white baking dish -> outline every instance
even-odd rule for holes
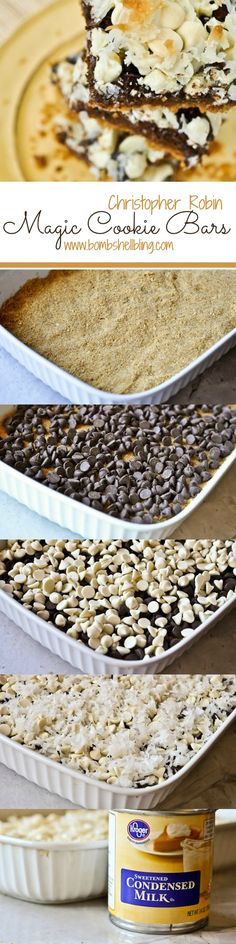
[[[196,767],[201,759],[211,750],[222,735],[236,719],[236,707],[228,717],[193,758],[179,771],[163,783],[138,790],[117,785],[110,785],[60,764],[22,745],[3,735],[0,735],[0,762],[21,776],[54,794],[69,800],[76,805],[91,809],[107,810],[112,809],[158,809],[173,790],[178,785],[185,779],[189,771]]]
[[[205,634],[236,605],[236,593],[217,611],[196,629],[192,633],[188,638],[183,638],[170,649],[157,657],[141,661],[116,659],[109,656],[100,654],[82,642],[73,639],[58,629],[51,623],[41,619],[33,612],[27,609],[7,592],[0,589],[0,610],[29,636],[56,655],[83,673],[91,675],[106,675],[155,674],[163,671],[172,664],[177,657],[184,654],[194,643],[200,641]],[[4,641],[0,645],[4,650]],[[1,624],[0,626],[0,641],[1,639]]]
[[[0,834],[0,892],[13,897],[46,904],[70,902],[105,896],[107,891],[108,841],[102,840],[89,842],[52,842],[23,840]]]
[[[169,537],[198,507],[212,491],[216,484],[220,481],[236,460],[236,446],[213,474],[210,480],[205,483],[200,491],[186,506],[180,513],[167,520],[148,525],[125,521],[96,510],[49,488],[43,484],[31,479],[0,460],[0,489],[16,500],[41,516],[46,518],[78,536],[82,536],[87,539],[110,541],[116,538],[121,540],[138,539],[160,539]],[[0,421],[16,408],[9,405],[8,407],[0,406]],[[17,535],[24,538],[28,535]]]
[[[159,385],[144,392],[127,395],[112,394],[96,388],[76,378],[37,353],[21,342],[0,325],[0,345],[14,358],[33,374],[52,389],[55,390],[72,403],[88,404],[125,403],[129,404],[162,403],[177,395],[178,391],[188,384],[236,345],[236,329],[232,330],[203,354],[169,379]],[[27,271],[17,270],[13,273],[7,270],[0,273],[0,304],[5,301],[30,279],[40,276],[47,277],[49,269],[43,271],[37,270]]]

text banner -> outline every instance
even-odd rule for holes
[[[191,265],[231,265],[236,263],[236,216],[231,184],[225,183],[204,184],[184,183],[145,184],[137,183],[87,183],[83,184],[65,183],[0,183],[0,265],[73,265],[140,265],[162,266]]]

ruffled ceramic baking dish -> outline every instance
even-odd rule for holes
[[[107,810],[112,809],[158,809],[173,790],[178,785],[187,777],[188,773],[197,767],[201,759],[212,749],[223,734],[236,719],[236,707],[216,731],[200,749],[198,753],[180,770],[163,783],[153,786],[137,789],[108,784],[74,770],[43,756],[3,735],[0,735],[0,762],[21,776],[54,794],[69,800],[76,805],[91,809]]]
[[[62,528],[70,531],[75,535],[88,539],[109,541],[117,538],[121,540],[139,539],[164,539],[171,535],[202,503],[212,491],[236,460],[236,446],[194,498],[190,500],[183,510],[178,514],[167,520],[151,524],[140,524],[119,519],[97,510],[49,488],[43,484],[32,479],[8,465],[0,460],[0,489],[41,516],[57,524]],[[2,407],[0,409],[0,421],[4,421],[7,415],[16,408],[12,406]],[[18,533],[17,537],[27,537]]]
[[[155,387],[141,393],[126,395],[113,394],[96,388],[78,379],[40,355],[20,341],[0,325],[0,345],[15,359],[36,377],[61,395],[70,403],[85,404],[137,404],[160,404],[172,398],[183,388],[228,352],[236,343],[236,329],[229,332],[224,337],[205,352],[169,379]],[[7,271],[0,273],[0,303],[2,303],[30,279],[40,277],[46,277],[49,270],[32,270],[28,273],[17,269],[14,273]]]
[[[0,893],[34,902],[51,904],[85,900],[105,896],[107,891],[108,849],[108,840],[103,840],[87,842],[62,842],[26,840],[0,834]]]
[[[152,674],[160,673],[170,666],[178,656],[184,655],[195,642],[201,644],[202,637],[236,605],[236,593],[228,600],[187,638],[183,638],[174,646],[157,657],[141,661],[116,659],[109,656],[100,654],[82,642],[73,639],[58,629],[51,623],[41,619],[33,612],[27,609],[7,592],[0,589],[0,610],[31,638],[65,661],[83,673],[91,675]],[[1,625],[0,627],[0,642],[1,640]],[[1,547],[5,542],[0,542]]]

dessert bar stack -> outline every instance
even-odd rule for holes
[[[236,4],[230,0],[223,3],[219,0],[82,0],[86,26],[86,44],[84,50],[52,66],[52,81],[57,84],[65,103],[65,112],[56,121],[57,136],[68,148],[87,161],[96,176],[103,178],[108,176],[116,180],[163,180],[172,178],[179,167],[191,168],[200,162],[216,137],[227,112],[236,102]]]

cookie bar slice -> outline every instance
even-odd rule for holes
[[[139,135],[122,133],[115,129],[112,125],[91,116],[85,109],[77,116],[66,117],[58,116],[55,122],[55,128],[58,140],[62,142],[68,149],[87,162],[92,172],[99,180],[108,177],[117,181],[133,180],[160,181],[171,179],[177,167],[177,162],[163,151],[154,149],[143,136]]]
[[[180,109],[175,112],[166,107],[153,107],[148,105],[129,109],[115,109],[110,111],[100,108],[91,102],[88,84],[88,73],[84,54],[79,54],[64,59],[52,67],[52,81],[57,84],[67,104],[72,111],[79,112],[85,108],[89,114],[114,126],[118,132],[126,131],[145,136],[154,147],[166,151],[186,167],[192,167],[199,162],[202,156],[209,148],[220,129],[224,115],[220,112],[214,114],[210,112],[202,114],[198,108]]]
[[[236,4],[230,0],[170,0],[82,0],[88,35],[88,47],[87,54],[90,97],[103,107],[116,108],[121,105],[131,109],[134,105],[169,105],[173,108],[197,106],[203,111],[225,109],[233,105],[236,100]]]

